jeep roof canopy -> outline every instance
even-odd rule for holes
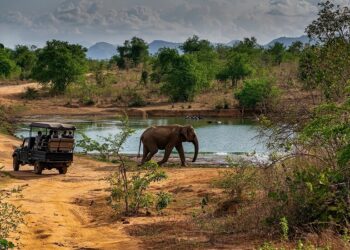
[[[31,127],[41,128],[45,128],[57,130],[74,130],[76,129],[75,126],[69,124],[65,124],[50,122],[34,122],[29,125]]]

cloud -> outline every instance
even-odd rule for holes
[[[313,4],[305,0],[300,0],[296,1],[290,0],[270,0],[269,5],[269,9],[266,14],[275,15],[295,17],[303,17],[312,15],[317,11],[317,7]]]
[[[142,1],[136,0],[63,0],[57,6],[45,12],[39,12],[32,14],[20,10],[10,11],[0,16],[0,33],[9,30],[14,31],[8,36],[20,37],[28,43],[30,39],[36,42],[39,38],[45,40],[55,38],[78,42],[84,41],[88,45],[97,41],[104,41],[116,43],[120,43],[124,40],[136,35],[150,41],[154,39],[161,39],[177,41],[181,41],[194,34],[215,42],[226,42],[233,39],[239,39],[250,36],[257,36],[259,43],[265,43],[278,36],[295,36],[303,33],[306,25],[314,19],[318,9],[317,4],[319,0],[245,0],[161,0],[161,4],[158,0],[143,1],[143,5],[135,5]],[[349,4],[349,0],[335,0],[338,4]],[[29,5],[32,0],[27,0]]]

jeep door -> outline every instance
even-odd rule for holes
[[[30,138],[25,138],[21,147],[20,154],[19,158],[21,162],[26,163],[28,163],[29,150],[29,146]]]

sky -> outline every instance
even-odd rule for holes
[[[260,44],[265,44],[278,37],[283,36],[293,37],[302,35],[307,25],[316,18],[319,0],[44,0],[0,0],[0,43],[12,48],[17,44],[21,44],[43,46],[47,40],[56,39],[82,44],[87,47],[102,41],[117,45],[134,36],[140,37],[149,42],[153,40],[162,40],[180,42],[195,34],[202,38],[215,42],[226,43],[232,40],[237,40],[247,37],[255,36]],[[350,0],[334,0],[335,3],[350,6]]]

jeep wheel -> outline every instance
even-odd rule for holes
[[[67,172],[67,167],[63,167],[58,169],[60,175],[61,174],[66,174]]]
[[[19,171],[20,164],[18,160],[17,156],[13,156],[13,170],[15,171]]]
[[[40,163],[35,163],[34,166],[34,173],[40,175],[42,174],[42,170],[43,170]]]

